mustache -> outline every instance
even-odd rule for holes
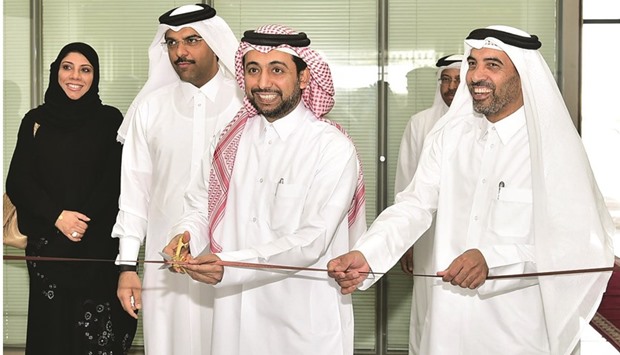
[[[186,57],[179,57],[178,59],[174,61],[175,66],[176,65],[180,63],[186,63],[195,64],[195,61],[187,59]]]
[[[496,88],[494,84],[490,82],[486,81],[472,81],[469,85],[470,88],[481,87],[485,87],[493,90]]]
[[[250,90],[250,91],[252,94],[261,93],[275,93],[281,95],[281,91],[279,90],[268,89],[264,89],[255,88]]]

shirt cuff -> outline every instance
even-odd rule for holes
[[[214,287],[222,287],[247,283],[253,281],[256,277],[257,270],[251,268],[235,267],[224,267],[224,274],[222,280]],[[261,262],[251,250],[247,249],[243,250],[240,250],[228,252],[221,252],[215,254],[223,261],[238,262],[259,263]]]
[[[376,276],[375,275],[371,270],[368,274],[367,278],[361,283],[357,286],[358,289],[363,291],[369,289],[377,280]]]
[[[357,250],[363,254],[371,271],[368,276],[357,288],[361,290],[365,290],[369,288],[381,278],[385,274],[374,274],[373,270],[384,273],[385,271],[390,269],[392,265],[389,260],[391,259],[391,254],[384,243],[377,238],[375,238],[358,245],[355,245],[352,250]]]
[[[127,236],[125,237],[119,238],[119,253],[116,260],[115,265],[137,265],[138,256],[140,249],[141,243],[139,239],[134,237]]]

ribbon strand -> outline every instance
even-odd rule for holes
[[[600,272],[608,272],[620,270],[619,267],[612,266],[610,267],[588,268],[583,269],[563,270],[516,274],[495,275],[487,276],[487,280],[549,276],[565,275]],[[213,264],[228,267],[233,267],[255,269],[273,269],[278,270],[301,271],[328,272],[328,270],[323,268],[316,268],[258,263],[240,262],[224,261],[220,260]],[[44,261],[67,262],[117,262],[116,260],[104,259],[71,258],[61,257],[26,256],[3,255],[3,260],[8,261]],[[184,263],[175,262],[163,260],[119,260],[120,263],[162,264],[174,264],[182,266]],[[433,274],[418,274],[414,273],[412,277],[424,277],[439,278],[440,276]],[[387,272],[380,272],[372,271],[368,274],[387,274]]]

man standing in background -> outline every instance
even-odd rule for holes
[[[433,126],[447,111],[453,99],[460,82],[460,69],[463,58],[463,55],[453,54],[441,58],[437,61],[436,66],[438,68],[436,92],[432,106],[413,115],[407,123],[401,141],[398,163],[396,173],[394,195],[404,190],[411,181],[415,172],[426,136],[430,131]]]
[[[124,141],[122,161],[120,209],[111,237],[120,239],[118,262],[121,266],[117,293],[125,310],[137,319],[136,309],[142,309],[145,351],[149,355],[204,355],[210,344],[212,309],[212,290],[207,286],[159,269],[159,265],[145,264],[142,286],[135,265],[142,242],[146,244],[145,256],[147,260],[161,259],[159,252],[168,242],[167,233],[183,211],[183,195],[191,177],[199,167],[204,152],[242,105],[242,94],[234,79],[234,55],[238,42],[228,25],[207,5],[184,5],[167,12],[159,18],[160,25],[149,49],[149,78],[131,106],[119,131],[119,140]]]

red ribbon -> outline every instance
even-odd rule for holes
[[[607,267],[565,270],[516,274],[497,275],[487,276],[487,280],[499,279],[518,278],[564,275],[600,272],[608,272],[620,269],[616,266]],[[212,264],[228,267],[233,267],[255,269],[268,269],[298,271],[328,272],[328,269],[269,264],[241,262],[225,261],[219,260]],[[9,261],[50,261],[73,262],[116,262],[116,260],[104,259],[71,258],[59,257],[24,256],[4,255],[2,260]],[[145,264],[149,263],[156,264],[174,264],[182,266],[183,263],[160,260],[119,260],[119,262],[126,263],[140,263]],[[418,274],[414,273],[413,277],[426,277],[439,278],[440,276],[433,274]],[[385,274],[388,272],[376,272],[372,271],[368,274]]]

